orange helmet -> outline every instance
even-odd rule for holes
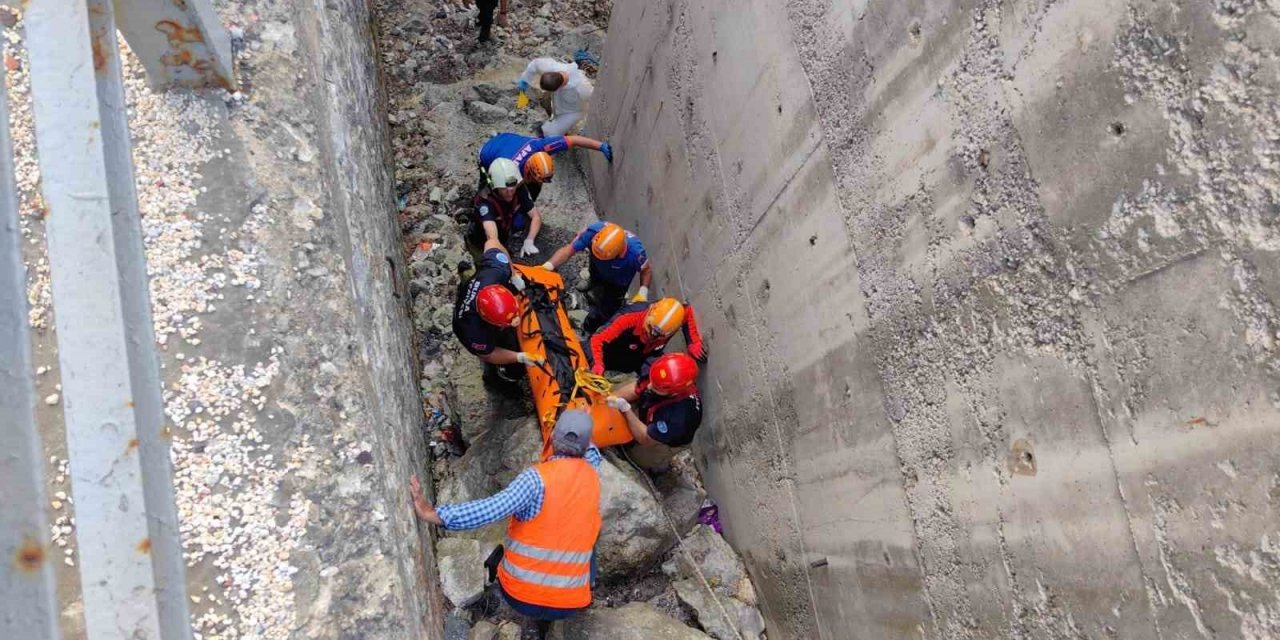
[[[539,151],[529,156],[524,165],[523,170],[524,178],[529,181],[537,183],[545,183],[551,181],[555,171],[555,164],[551,155],[547,152]]]
[[[697,364],[693,358],[684,353],[674,353],[664,355],[655,360],[649,371],[649,386],[656,393],[667,396],[676,395],[692,392],[696,389],[696,380],[699,372]]]
[[[627,232],[617,225],[612,223],[607,223],[595,234],[591,247],[591,253],[600,260],[613,260],[625,254],[627,247]]]
[[[644,320],[644,328],[650,337],[669,337],[683,325],[685,317],[685,308],[681,303],[673,298],[663,298],[651,304],[646,313]]]
[[[500,327],[507,327],[511,325],[518,315],[518,307],[515,297],[505,286],[498,284],[492,284],[481,288],[477,295],[476,307],[479,314],[483,320],[492,325]]]

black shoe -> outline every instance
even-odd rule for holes
[[[478,40],[479,43],[485,43],[491,41],[491,25],[485,25],[481,26],[479,35]]]

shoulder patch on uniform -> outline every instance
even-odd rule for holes
[[[490,209],[489,205],[485,204],[478,205],[478,211],[482,216],[490,214]]]
[[[505,253],[499,252],[494,258],[499,262],[505,264],[509,263],[509,258]]]
[[[487,344],[477,343],[472,343],[472,347],[477,351],[482,351],[487,348]]]
[[[654,423],[654,426],[657,431],[664,434],[668,432],[669,428],[666,422],[661,420]]]

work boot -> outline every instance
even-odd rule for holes
[[[485,43],[490,41],[491,37],[491,25],[486,24],[481,26],[478,39],[478,43]]]
[[[552,621],[538,620],[536,623],[537,636],[538,640],[546,640],[549,636],[552,624]]]

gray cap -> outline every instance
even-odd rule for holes
[[[567,410],[562,413],[557,422],[552,433],[552,444],[555,454],[580,457],[584,455],[590,445],[593,427],[591,415],[581,410]]]

